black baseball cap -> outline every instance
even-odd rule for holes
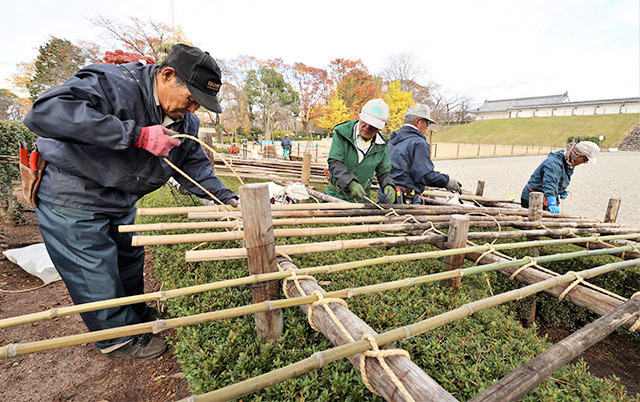
[[[183,44],[175,44],[163,63],[164,66],[169,66],[174,68],[179,78],[185,82],[191,94],[199,104],[209,110],[220,114],[222,110],[217,97],[221,84],[221,71],[214,59],[210,56],[208,52],[203,52],[199,48],[190,46]]]

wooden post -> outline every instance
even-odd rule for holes
[[[438,145],[436,142],[434,145],[434,154],[433,159],[437,158],[437,149]]]
[[[467,242],[467,236],[470,223],[470,217],[467,215],[461,215],[453,214],[450,219],[448,235],[448,239],[446,243],[446,248],[456,248],[465,247]],[[462,268],[465,257],[464,253],[459,255],[449,256],[445,257],[445,270],[453,270]],[[458,291],[461,283],[461,277],[451,278],[444,281],[444,285],[451,287],[454,291]]]
[[[620,206],[621,200],[620,198],[610,198],[609,201],[606,212],[604,222],[616,222]]]
[[[515,144],[512,144],[511,153],[512,156],[514,152],[514,150]]]
[[[493,154],[495,157],[496,153],[497,143],[494,143],[494,147]]]
[[[456,399],[412,361],[408,358],[403,356],[385,357],[385,361],[408,392],[417,401],[456,401]],[[376,359],[366,358],[366,364],[367,376],[372,386],[388,401],[405,401],[404,397]],[[366,323],[346,307],[337,303],[330,303],[329,306],[338,320],[347,330],[353,339],[360,340],[364,334],[376,335],[377,333]],[[314,306],[312,318],[315,326],[336,346],[346,344],[351,342],[322,306]],[[300,287],[308,296],[314,292],[326,293],[324,289],[314,281],[303,279],[298,279]],[[286,281],[288,294],[292,297],[301,296],[299,289],[293,281]],[[292,263],[283,257],[278,257],[278,261],[283,269],[299,269]],[[360,368],[360,353],[347,358],[358,371]],[[299,306],[308,317],[310,304]],[[381,351],[393,346],[380,346]]]
[[[479,142],[477,152],[477,156],[481,155],[480,154],[481,145]]]
[[[531,192],[529,195],[529,209],[528,220],[532,222],[541,222],[542,218],[543,206],[543,202],[544,194],[539,192]],[[539,256],[539,247],[529,247],[529,252],[531,256]]]
[[[476,195],[477,196],[483,196],[485,182],[480,180],[477,182]]]
[[[621,305],[611,312],[604,315],[553,346],[537,357],[525,363],[472,399],[473,402],[486,401],[497,401],[506,402],[519,400],[559,369],[581,354],[588,348],[603,339],[627,321],[633,318],[637,318],[640,307],[640,297],[636,297]]]
[[[459,144],[458,142],[457,147],[456,157],[459,157],[460,146],[460,142]]]
[[[243,185],[239,188],[245,240],[250,274],[255,275],[278,271],[277,267],[272,218],[270,209],[268,185],[260,183]],[[259,336],[264,337],[268,343],[276,342],[283,332],[283,323],[282,310],[278,309],[271,311],[255,313],[256,328]],[[257,284],[252,291],[253,303],[258,303],[269,300],[279,300],[280,286],[279,281],[274,281],[263,284]]]
[[[303,155],[303,163],[302,168],[301,183],[308,187],[309,184],[310,173],[311,163],[311,153],[307,152],[306,151]]]
[[[432,158],[433,152],[433,131],[430,130],[429,133],[429,137],[428,141],[430,146],[430,153],[429,157]]]
[[[315,146],[315,162],[318,162],[318,152],[319,146],[317,143]]]

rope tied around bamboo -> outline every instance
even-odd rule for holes
[[[526,264],[520,267],[516,270],[513,273],[510,277],[510,280],[514,280],[520,272],[532,266],[538,266],[537,264],[537,260],[533,258],[530,256],[525,256],[524,258],[530,261]]]
[[[569,271],[565,274],[571,274],[576,278],[559,296],[559,301],[562,301],[567,294],[576,286],[582,282],[584,282],[584,278],[574,271]]]
[[[410,359],[410,355],[406,350],[400,349],[390,349],[380,350],[375,338],[369,334],[363,334],[361,338],[368,341],[371,347],[371,350],[362,352],[360,355],[360,369],[363,381],[367,388],[373,393],[377,395],[381,395],[371,386],[366,373],[366,357],[376,358],[394,384],[407,401],[415,402],[415,401],[385,361],[385,357],[399,355]]]
[[[377,358],[381,366],[394,384],[407,401],[415,401],[383,358],[391,356],[400,355],[410,359],[410,355],[407,351],[400,349],[396,349],[380,350],[374,338],[369,334],[363,334],[362,339],[368,340],[373,350],[362,352],[360,358],[360,370],[363,382],[368,389],[373,393],[377,395],[381,395],[370,383],[366,373],[366,357],[373,357]],[[331,303],[336,303],[348,308],[347,302],[340,298],[331,297],[325,298],[321,291],[316,290],[311,294],[316,296],[317,300],[311,304],[308,310],[308,321],[312,329],[318,332],[321,332],[314,322],[313,317],[314,308],[321,306],[343,335],[352,343],[356,341],[344,325],[335,314],[329,305]],[[291,297],[287,290],[287,282],[292,280],[301,296],[307,296],[299,283],[299,279],[311,280],[317,283],[316,279],[309,275],[297,275],[294,269],[290,267],[284,272],[290,272],[291,276],[283,280],[283,290],[287,298]],[[347,290],[347,297],[351,297],[351,292]]]

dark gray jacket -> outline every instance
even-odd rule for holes
[[[430,158],[430,147],[424,136],[417,129],[407,125],[405,125],[392,134],[389,143],[390,157],[392,166],[391,174],[396,185],[415,190],[418,193],[422,193],[425,186],[438,187],[444,187],[448,184],[449,176],[434,170],[434,166]]]
[[[62,85],[48,90],[39,97],[24,121],[25,125],[40,137],[36,142],[42,157],[48,162],[38,193],[39,198],[52,203],[82,209],[109,212],[124,212],[130,210],[141,196],[159,188],[172,176],[183,186],[200,197],[209,198],[202,191],[165,163],[161,158],[134,146],[142,127],[162,124],[161,109],[155,103],[153,92],[153,81],[157,65],[146,66],[140,63],[130,63],[122,65],[96,64],[82,69]],[[237,195],[225,187],[215,175],[208,158],[198,142],[180,138],[181,144],[171,150],[168,159],[223,202]],[[177,132],[197,137],[199,120],[193,113],[187,113],[182,121],[176,122],[171,129]]]

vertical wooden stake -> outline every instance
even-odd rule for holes
[[[606,212],[604,222],[616,222],[621,202],[621,198],[610,198],[609,201]]]
[[[458,248],[465,247],[467,242],[467,236],[470,223],[470,217],[466,215],[459,215],[455,214],[451,215],[448,234],[448,239],[446,243],[447,248]],[[462,268],[465,258],[464,254],[445,257],[445,270],[453,270]],[[446,279],[443,285],[451,287],[454,291],[458,291],[461,283],[461,277]]]
[[[483,196],[485,182],[480,180],[477,182],[477,186],[475,195],[478,196]]]
[[[305,186],[309,185],[310,174],[311,158],[311,153],[307,152],[303,153],[303,162],[301,179],[301,183],[305,185]]]
[[[247,250],[249,271],[251,275],[273,272],[277,272],[276,256],[273,229],[273,225],[269,202],[268,185],[260,183],[243,185],[239,188],[245,240],[245,246]],[[281,308],[271,311],[255,313],[256,328],[259,336],[264,338],[269,343],[276,342],[283,332],[283,320]],[[253,303],[258,303],[269,300],[280,300],[280,281],[269,282],[256,284],[252,292]]]
[[[529,209],[528,220],[534,222],[541,222],[542,218],[543,206],[543,200],[544,196],[543,193],[537,192],[531,192],[529,195]],[[539,247],[529,247],[529,252],[531,256],[539,256]]]

